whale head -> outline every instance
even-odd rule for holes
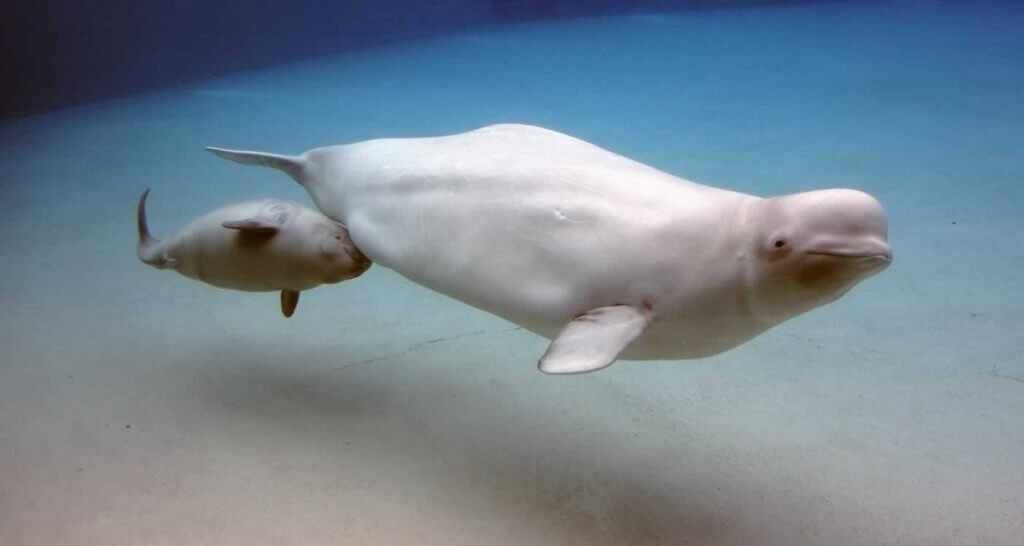
[[[746,254],[749,258],[747,272],[748,302],[754,315],[761,321],[774,324],[837,299],[862,280],[883,270],[892,262],[892,252],[887,240],[887,220],[883,207],[875,198],[863,192],[850,189],[826,189],[763,199],[754,204],[749,220],[753,228]]]
[[[313,227],[313,237],[308,239],[309,255],[314,256],[315,269],[320,277],[321,282],[330,284],[357,277],[367,270],[372,263],[356,246],[352,240],[347,229],[343,225],[325,217]]]

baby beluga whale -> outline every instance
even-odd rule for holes
[[[460,134],[426,138],[379,139],[313,149],[298,156],[209,148],[213,153],[236,162],[280,168],[301,184],[324,214],[346,225],[356,246],[373,261],[427,287],[499,316],[553,341],[538,363],[542,372],[560,374],[589,372],[611,365],[617,358],[635,360],[700,358],[726,351],[786,320],[834,300],[891,262],[886,215],[877,199],[854,189],[831,189],[763,198],[687,181],[560,132],[527,125],[495,125]]]
[[[293,202],[277,199],[260,199],[231,204],[212,211],[194,220],[165,240],[159,241],[152,237],[147,224],[146,211],[147,189],[140,197],[137,208],[138,258],[145,263],[161,269],[170,268],[183,275],[218,287],[246,291],[281,291],[281,310],[286,317],[291,317],[297,305],[300,292],[325,283],[335,283],[358,276],[367,270],[371,263],[352,242],[346,229],[321,213]]]

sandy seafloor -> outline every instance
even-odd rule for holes
[[[472,30],[191,85],[3,124],[0,130],[0,545],[240,544],[681,544],[736,545],[1020,544],[1024,525],[1024,44],[1021,9],[955,7],[918,3],[714,11],[557,21]],[[895,264],[832,305],[798,318],[729,353],[694,363],[623,363],[586,376],[548,377],[534,370],[546,341],[376,267],[358,280],[305,293],[294,319],[281,318],[275,295],[222,291],[140,265],[135,256],[134,206],[141,189],[152,186],[149,221],[158,236],[223,203],[266,195],[309,199],[281,173],[229,164],[202,151],[204,144],[295,153],[320,145],[377,137],[442,134],[505,121],[536,123],[579,136],[689,179],[765,195],[832,186],[854,186],[878,195],[889,211]]]

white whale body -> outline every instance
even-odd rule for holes
[[[546,373],[579,373],[600,369],[620,358],[633,360],[701,358],[728,350],[788,319],[838,298],[861,280],[885,268],[891,260],[885,211],[875,198],[852,189],[819,190],[767,199],[690,182],[564,134],[527,125],[495,125],[464,133],[430,138],[381,139],[313,149],[297,157],[208,147],[214,153],[237,162],[281,168],[302,185],[323,213],[347,226],[354,243],[369,259],[422,285],[499,316],[553,341],[538,365]]]
[[[286,318],[292,315],[298,302],[300,292],[325,283],[335,283],[358,276],[370,266],[370,262],[352,242],[346,229],[321,213],[293,202],[277,199],[260,199],[231,204],[212,211],[194,220],[163,241],[158,241],[150,235],[146,218],[147,189],[141,196],[137,208],[137,223],[139,239],[137,253],[140,260],[159,269],[170,268],[183,275],[218,287],[246,291],[281,291],[281,309]]]

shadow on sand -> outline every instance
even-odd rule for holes
[[[486,511],[490,520],[500,520],[506,528],[530,530],[555,544],[723,544],[754,541],[777,543],[761,526],[708,491],[715,491],[707,476],[689,475],[693,480],[659,480],[658,468],[669,464],[636,447],[624,461],[621,446],[631,436],[610,437],[599,434],[567,434],[567,425],[533,407],[513,394],[492,404],[481,398],[446,405],[446,401],[468,393],[464,378],[449,369],[459,364],[408,355],[341,373],[312,367],[299,354],[294,360],[299,366],[274,361],[271,355],[220,352],[223,358],[210,360],[197,369],[190,391],[209,411],[229,420],[242,418],[254,426],[332,451],[344,473],[369,472],[346,458],[343,447],[348,439],[356,437],[380,452],[375,464],[393,464],[395,476],[415,471],[423,465],[436,474],[440,463],[441,480],[431,501],[410,495],[393,501],[400,503],[429,502],[472,507],[476,514]],[[678,461],[680,472],[686,475],[685,461]],[[240,439],[240,449],[252,448]]]

